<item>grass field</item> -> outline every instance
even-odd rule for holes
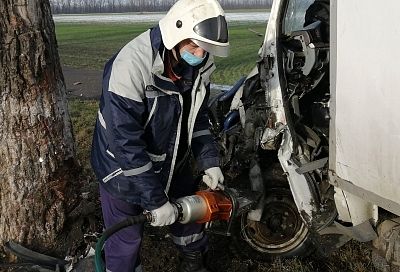
[[[74,24],[60,23],[56,25],[56,31],[60,56],[62,64],[80,68],[102,70],[106,61],[129,41],[153,25],[151,24],[106,24],[102,23],[90,24]],[[243,24],[235,24],[230,27],[230,39],[231,49],[229,58],[216,58],[217,69],[213,76],[213,82],[220,84],[232,84],[242,76],[247,74],[253,68],[258,57],[257,53],[262,43],[263,38],[250,31],[249,29],[262,33],[265,31],[265,24],[260,23],[251,25]]]
[[[105,62],[120,48],[130,40],[148,28],[150,24],[132,25],[124,24],[120,25],[106,24],[57,24],[56,29],[60,56],[63,64],[79,68],[101,70]],[[250,260],[245,261],[233,260],[233,263],[238,262],[242,265],[247,265],[253,267],[250,271],[260,272],[265,271],[273,272],[284,271],[296,272],[333,271],[343,271],[366,272],[376,271],[371,262],[371,254],[366,244],[350,242],[331,256],[323,259],[311,258],[304,260],[293,259],[289,260],[278,259],[271,262],[261,262]],[[231,55],[227,58],[216,58],[217,69],[214,78],[214,83],[225,84],[232,84],[242,75],[246,74],[253,68],[258,57],[257,52],[264,38],[256,35],[247,28],[264,33],[265,26],[261,24],[253,25],[237,24],[230,27]],[[78,156],[89,176],[92,174],[89,166],[89,158],[93,127],[96,116],[98,101],[88,100],[70,99],[69,104],[77,146]]]

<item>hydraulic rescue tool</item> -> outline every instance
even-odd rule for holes
[[[224,221],[228,223],[225,231],[214,231],[212,232],[229,236],[232,223],[234,218],[253,208],[259,197],[259,192],[248,192],[226,187],[219,183],[219,190],[213,191],[207,190],[199,191],[194,195],[183,197],[171,202],[177,208],[178,215],[177,221],[183,224],[194,222],[201,223],[206,223],[206,228],[210,227],[212,221]],[[137,216],[129,217],[105,230],[96,245],[95,256],[95,262],[96,272],[101,272],[105,271],[104,265],[101,256],[101,252],[106,239],[114,233],[125,227],[146,222],[152,222],[152,214],[149,212],[145,212]]]

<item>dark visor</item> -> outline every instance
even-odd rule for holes
[[[213,17],[205,20],[199,23],[193,28],[194,32],[200,36],[210,40],[222,43],[224,43],[228,42],[228,35],[227,24],[224,16],[219,15],[218,17]]]

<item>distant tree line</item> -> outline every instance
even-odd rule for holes
[[[166,11],[178,0],[104,0],[50,0],[52,11],[55,15],[61,13],[65,14],[88,13],[102,13],[135,12],[153,12]],[[270,8],[273,0],[219,0],[224,9],[258,8]]]

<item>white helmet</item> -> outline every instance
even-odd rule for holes
[[[228,55],[229,50],[228,33],[227,25],[224,12],[217,0],[178,0],[171,8],[166,15],[159,22],[160,30],[165,47],[170,50],[180,42],[186,39],[191,39],[195,43],[206,51],[213,55],[224,57]]]

